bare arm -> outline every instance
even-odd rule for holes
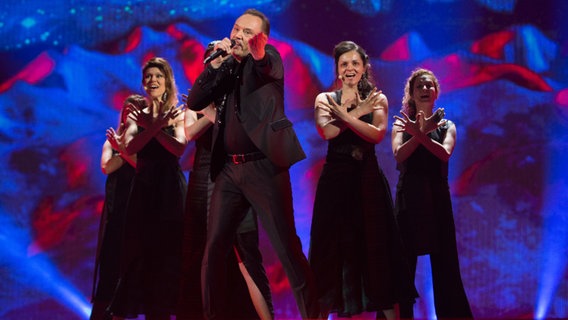
[[[170,152],[178,157],[182,156],[185,150],[187,144],[187,140],[185,136],[184,123],[184,114],[185,113],[181,112],[176,115],[174,119],[170,121],[174,128],[174,134],[173,136],[164,131],[160,129],[156,134],[156,138],[159,143]]]
[[[182,155],[187,144],[184,131],[183,122],[183,107],[174,107],[153,117],[149,114],[142,112],[128,117],[124,140],[126,150],[128,154],[138,153],[154,136],[160,144],[170,152],[178,157]],[[170,124],[174,126],[174,136],[171,136],[162,130],[165,127],[169,126]],[[144,127],[144,130],[138,132],[138,126]]]
[[[372,143],[380,143],[386,134],[388,109],[388,100],[382,93],[373,91],[373,93],[366,99],[357,103],[358,107],[347,112],[347,107],[351,105],[353,101],[345,101],[342,105],[338,105],[333,98],[333,93],[321,93],[316,97],[315,106],[315,120],[319,135],[326,140],[332,139],[348,128],[352,130],[362,138]],[[373,112],[373,123],[370,124],[359,119],[361,116]]]
[[[102,172],[107,175],[115,171],[121,167],[125,162],[123,158],[118,154],[113,154],[113,149],[109,141],[107,139],[104,144],[103,144],[100,163]]]
[[[215,109],[211,103],[209,106],[202,110],[198,112],[188,109],[185,110],[184,122],[185,136],[188,141],[192,141],[196,140],[212,126],[215,120],[216,113]],[[197,114],[201,112],[204,116],[198,119]]]
[[[394,156],[395,160],[399,163],[405,161],[416,149],[420,144],[420,142],[412,136],[410,139],[403,143],[403,133],[404,131],[399,128],[400,121],[397,119],[393,125],[391,136],[392,149]]]
[[[386,134],[388,122],[388,101],[385,95],[378,93],[374,96],[368,98],[373,100],[371,103],[373,118],[371,125],[368,123],[359,119],[359,110],[358,108],[348,113],[346,118],[342,119],[348,127],[366,141],[376,144],[383,140]]]
[[[137,123],[134,119],[128,118],[126,122],[126,127],[124,135],[124,143],[127,154],[135,154],[139,152],[152,138],[156,134],[157,130],[156,129],[152,130],[149,127],[139,132]]]
[[[316,127],[319,134],[324,140],[329,140],[339,135],[346,126],[341,127],[338,122],[333,116],[329,107],[326,106],[327,100],[327,95],[331,93],[323,92],[325,93],[321,93],[316,97],[314,109],[314,114]]]
[[[407,159],[415,150],[421,144],[429,151],[441,160],[447,162],[452,154],[455,146],[456,136],[456,129],[454,124],[450,122],[448,123],[449,127],[442,143],[439,143],[428,136],[427,133],[422,131],[424,127],[421,123],[422,114],[418,114],[416,122],[411,120],[403,113],[404,118],[396,116],[394,117],[397,119],[394,125],[392,135],[392,143],[393,153],[397,162],[399,163]],[[403,132],[406,131],[413,136],[410,139],[403,143]]]
[[[126,151],[124,143],[123,144],[124,138],[124,132],[120,136],[113,128],[109,128],[106,132],[107,142],[109,142],[113,150],[118,151],[120,156],[133,167],[136,167],[136,163],[137,159],[136,154],[128,154]]]
[[[133,167],[136,168],[137,160],[137,155],[135,154],[128,154],[124,148],[123,151],[120,151],[120,156]]]

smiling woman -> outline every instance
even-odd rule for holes
[[[177,106],[177,90],[171,67],[164,58],[151,58],[143,68],[143,84],[147,94],[147,105],[140,108],[131,107],[132,117],[128,119],[124,138],[127,154],[137,154],[137,166],[128,200],[120,261],[120,272],[117,286],[109,308],[112,315],[116,318],[129,318],[145,313],[147,319],[167,319],[176,312],[178,290],[172,289],[178,287],[181,269],[182,219],[186,194],[186,179],[179,165],[179,157],[182,155],[187,142],[185,137],[181,110]]]
[[[448,182],[448,161],[454,150],[456,139],[456,126],[450,121],[439,117],[441,108],[433,113],[440,91],[438,78],[429,70],[420,68],[413,71],[405,84],[402,113],[403,117],[397,116],[392,132],[392,148],[399,172],[395,208],[397,219],[408,255],[407,260],[410,264],[413,276],[416,270],[418,256],[429,255],[431,264],[436,316],[440,319],[472,319],[473,315],[465,291],[461,277],[455,231],[455,226]],[[401,317],[406,318],[414,318],[413,307],[405,303],[401,308]]]
[[[369,58],[363,48],[350,41],[344,41],[335,46],[334,53],[336,74],[341,82],[341,88],[333,92],[325,92],[318,95],[315,102],[315,123],[321,137],[328,142],[326,161],[318,183],[314,203],[310,240],[309,261],[314,271],[320,294],[322,314],[325,318],[330,313],[336,313],[340,316],[351,316],[366,312],[384,313],[387,319],[395,319],[394,306],[398,302],[413,303],[417,295],[410,278],[410,271],[402,256],[403,251],[393,213],[393,207],[389,184],[377,161],[374,146],[384,139],[387,128],[388,104],[386,96],[376,89],[371,77]]]

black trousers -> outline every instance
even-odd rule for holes
[[[205,313],[208,319],[228,319],[231,315],[225,314],[227,299],[227,281],[225,275],[226,259],[233,245],[237,229],[250,206],[255,211],[286,273],[302,318],[317,318],[319,313],[315,282],[307,260],[302,250],[301,242],[296,233],[293,212],[292,192],[288,168],[277,168],[267,158],[238,164],[227,163],[215,180],[215,188],[212,195],[205,252],[202,264],[202,294]]]
[[[208,214],[211,196],[214,188],[214,183],[210,182],[208,165],[192,171],[189,178],[184,227],[184,238],[182,271],[180,297],[177,316],[177,320],[195,320],[204,319],[203,306],[201,295],[201,264],[204,254]],[[266,301],[270,312],[274,314],[269,283],[265,270],[262,264],[262,256],[260,250],[256,214],[249,209],[243,221],[238,228],[234,246],[251,277]],[[226,259],[228,288],[231,290],[226,294],[229,298],[227,305],[232,319],[250,320],[259,318],[249,294],[248,288],[238,265],[237,257],[232,251]]]
[[[431,266],[434,297],[434,301],[437,319],[473,319],[472,313],[464,288],[461,276],[455,238],[452,242],[451,239],[440,246],[442,251],[429,254]],[[410,303],[400,303],[400,317],[403,319],[413,319],[413,305]],[[417,263],[417,255],[412,255],[408,257],[408,262],[411,268],[413,280],[415,276]]]

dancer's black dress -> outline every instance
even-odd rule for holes
[[[167,150],[153,137],[137,154],[137,168],[129,198],[122,249],[121,274],[110,309],[112,315],[128,318],[136,318],[139,314],[152,315],[175,314],[178,294],[181,265],[182,223],[187,186],[185,177],[179,165],[179,158]],[[162,130],[173,136],[173,125]]]
[[[94,306],[97,304],[106,304],[101,308],[106,308],[111,300],[119,275],[119,269],[121,253],[120,249],[120,245],[122,238],[127,201],[135,171],[131,165],[125,161],[121,167],[107,175],[105,186],[105,197],[100,221],[93,284],[92,301]],[[118,155],[117,151],[113,150],[113,156]]]
[[[392,199],[388,182],[378,164],[375,152],[375,145],[364,140],[351,130],[346,130],[329,141],[326,159],[318,184],[315,199],[311,230],[309,260],[314,272],[319,291],[321,310],[346,316],[392,308],[394,304],[402,300],[413,301],[416,296],[416,291],[409,277],[409,269],[401,255],[402,250],[401,243],[394,217]],[[367,114],[361,120],[371,123],[373,115]],[[336,91],[336,101],[341,102],[341,91]]]
[[[424,147],[420,145],[406,160],[398,164],[399,176],[396,193],[395,210],[403,241],[409,255],[408,260],[411,266],[413,282],[417,260],[417,256],[429,254],[431,259],[436,312],[438,319],[445,318],[471,318],[472,314],[463,286],[460,272],[451,199],[448,181],[448,163],[441,160],[435,156]],[[429,137],[440,143],[443,142],[447,129],[451,123],[448,119],[447,124],[430,133]],[[403,143],[410,139],[411,135],[404,132]],[[411,316],[409,313],[402,316]]]
[[[178,320],[200,319],[204,318],[201,294],[201,264],[204,253],[206,239],[208,203],[211,196],[214,185],[210,178],[212,128],[208,128],[195,142],[195,150],[194,163],[189,176],[186,209],[184,220],[183,261],[182,266],[181,291],[179,305]],[[258,246],[258,233],[256,217],[250,210],[237,231],[237,238],[236,243],[240,255],[246,266],[248,271],[263,295],[272,314],[273,308],[268,278],[262,265],[262,259]],[[238,266],[238,259],[232,251],[227,258],[228,286],[232,291],[226,296],[232,297],[227,306],[231,309],[232,319],[257,319],[258,315],[252,303],[246,283]],[[251,259],[256,263],[248,263]]]

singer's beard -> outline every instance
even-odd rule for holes
[[[244,48],[237,44],[232,49],[231,54],[240,61],[241,60],[249,54],[248,47],[246,51]]]

